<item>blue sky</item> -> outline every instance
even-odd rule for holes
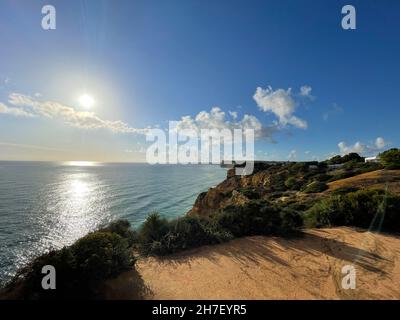
[[[184,116],[194,117],[205,110],[210,118],[225,112],[226,121],[241,121],[245,114],[255,117],[264,127],[275,127],[272,136],[258,138],[256,157],[260,159],[301,160],[322,159],[341,152],[358,151],[364,155],[375,154],[383,149],[398,146],[400,141],[399,121],[400,63],[400,3],[393,1],[316,1],[312,0],[246,1],[135,1],[31,1],[1,0],[0,6],[0,159],[21,160],[67,160],[142,161],[144,136],[131,132],[135,129],[158,126],[165,127],[168,120],[179,120]],[[96,121],[96,128],[87,128],[71,123],[70,112],[83,111],[78,101],[83,93],[89,93],[95,101],[90,121]],[[57,11],[57,30],[46,31],[41,28],[41,7],[46,4],[53,4]],[[341,29],[341,7],[350,3],[356,8],[357,30]],[[66,112],[58,111],[48,117],[43,110],[51,101],[61,110],[65,106],[74,110]],[[13,109],[34,113],[30,117]],[[254,96],[258,87],[262,89],[257,100]],[[237,119],[232,118],[228,111],[237,112]],[[218,112],[210,112],[213,107],[219,107]]]

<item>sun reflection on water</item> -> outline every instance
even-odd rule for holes
[[[63,163],[63,164],[69,166],[76,166],[83,167],[98,166],[102,164],[98,162],[88,161],[68,161]]]
[[[77,168],[61,176],[59,181],[55,183],[51,192],[47,195],[46,208],[47,215],[42,216],[42,224],[46,227],[49,232],[42,240],[42,246],[58,248],[72,243],[79,238],[94,230],[104,223],[111,219],[107,204],[105,200],[106,196],[106,189],[99,180],[97,174],[82,170]]]
[[[81,201],[81,199],[75,199],[77,198],[81,198],[89,195],[87,194],[90,193],[90,189],[88,183],[80,180],[72,180],[70,184],[70,190],[69,190],[74,199],[74,200]]]

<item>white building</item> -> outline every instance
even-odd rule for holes
[[[376,163],[380,162],[380,160],[378,156],[373,156],[375,157],[369,157],[365,158],[365,163]]]

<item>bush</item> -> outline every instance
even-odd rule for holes
[[[303,225],[303,219],[301,215],[300,215],[298,211],[289,208],[285,208],[287,209],[282,210],[280,215],[281,221],[280,229],[279,230],[279,234],[284,236],[288,235],[297,234],[299,230]]]
[[[386,194],[383,190],[360,190],[355,192],[351,192],[347,194],[337,194],[322,200],[315,204],[306,214],[306,225],[310,227],[347,226],[352,226],[366,228],[377,228],[378,230],[382,228],[389,231],[400,231],[400,197]]]
[[[343,156],[342,159],[342,163],[353,162],[359,162],[364,163],[365,159],[365,158],[360,156],[359,154],[355,153],[350,153],[348,154]]]
[[[161,218],[157,215],[152,214],[146,221],[139,232],[139,248],[142,253],[148,255],[154,254],[159,255],[169,254],[203,245],[219,243],[231,239],[231,234],[217,229],[216,225],[207,219],[194,216],[186,216],[169,221]]]
[[[127,239],[129,245],[131,246],[138,241],[137,237],[138,237],[137,233],[133,230],[131,228],[130,223],[126,220],[118,220],[111,222],[108,226],[104,227],[98,231],[115,233],[126,239]]]
[[[356,174],[355,172],[351,171],[348,171],[337,174],[331,177],[328,181],[328,182],[332,182],[338,180],[344,179],[355,176]]]
[[[249,188],[244,188],[237,190],[249,199],[258,199],[260,197],[258,193],[253,189]]]
[[[288,165],[288,168],[290,172],[295,174],[302,173],[307,173],[309,169],[309,164],[308,164],[305,162],[296,162]]]
[[[400,149],[394,148],[391,149],[386,151],[380,154],[379,157],[385,169],[400,169]]]
[[[328,187],[325,182],[315,181],[311,183],[304,188],[303,192],[308,193],[317,193],[325,191]]]
[[[318,174],[314,176],[314,179],[315,181],[324,182],[328,181],[332,176],[324,173],[320,174]]]
[[[286,188],[290,189],[291,190],[295,190],[299,188],[301,184],[298,181],[295,177],[291,177],[287,178],[284,184],[285,184]]]
[[[160,217],[161,216],[157,213],[150,214],[142,225],[138,232],[138,236],[139,248],[142,254],[147,254],[152,251],[152,247],[155,242],[160,242],[163,237],[168,233],[169,229],[169,225],[168,221],[164,218]]]
[[[332,194],[335,195],[345,195],[349,193],[358,191],[360,189],[356,187],[347,186],[343,186],[345,187],[340,187],[332,191]]]
[[[264,201],[254,201],[242,206],[233,206],[225,208],[224,210],[213,217],[217,225],[222,229],[230,233],[235,237],[239,237],[253,235],[274,235],[272,234],[288,235],[294,233],[302,225],[301,217],[295,214],[295,211],[282,211],[278,208]]]
[[[330,165],[337,164],[342,164],[350,162],[364,162],[365,158],[361,157],[359,154],[355,153],[350,153],[348,154],[343,156],[337,155],[333,157],[326,161],[326,163]]]
[[[71,246],[49,252],[38,257],[32,261],[29,265],[18,271],[18,273],[6,287],[6,290],[10,291],[19,287],[18,298],[23,299],[84,299],[101,298],[101,286],[105,280],[113,277],[126,270],[130,270],[134,264],[134,260],[131,249],[129,245],[129,239],[120,235],[115,232],[104,231],[114,229],[121,232],[128,236],[130,235],[124,230],[130,226],[126,222],[118,221],[100,231],[93,232],[80,239]],[[55,266],[56,272],[56,290],[43,290],[41,284],[44,275],[41,272],[43,266],[50,265]],[[137,296],[142,298],[142,293],[144,289],[144,285],[137,288]],[[140,279],[135,283],[139,284],[144,282]]]
[[[89,285],[97,283],[103,279],[106,279],[114,276],[125,270],[128,270],[133,264],[133,258],[127,240],[115,233],[103,232],[94,232],[79,240],[70,248],[77,268],[80,274]]]
[[[218,230],[217,226],[210,221],[204,218],[197,217],[191,216],[186,216],[176,220],[172,225],[170,233],[174,235],[179,241],[175,241],[175,246],[174,252],[180,250],[197,247],[203,245],[213,244],[222,242],[230,239],[231,235],[220,230]]]

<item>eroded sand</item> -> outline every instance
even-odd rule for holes
[[[239,239],[221,245],[204,247],[161,259],[155,258],[146,258],[139,261],[137,267],[145,282],[151,291],[147,299],[376,299],[400,299],[400,237],[358,231],[348,228],[329,229],[309,230],[304,238],[289,240],[280,238],[255,236]],[[355,291],[341,289],[342,267],[349,264],[356,266],[357,278]]]

